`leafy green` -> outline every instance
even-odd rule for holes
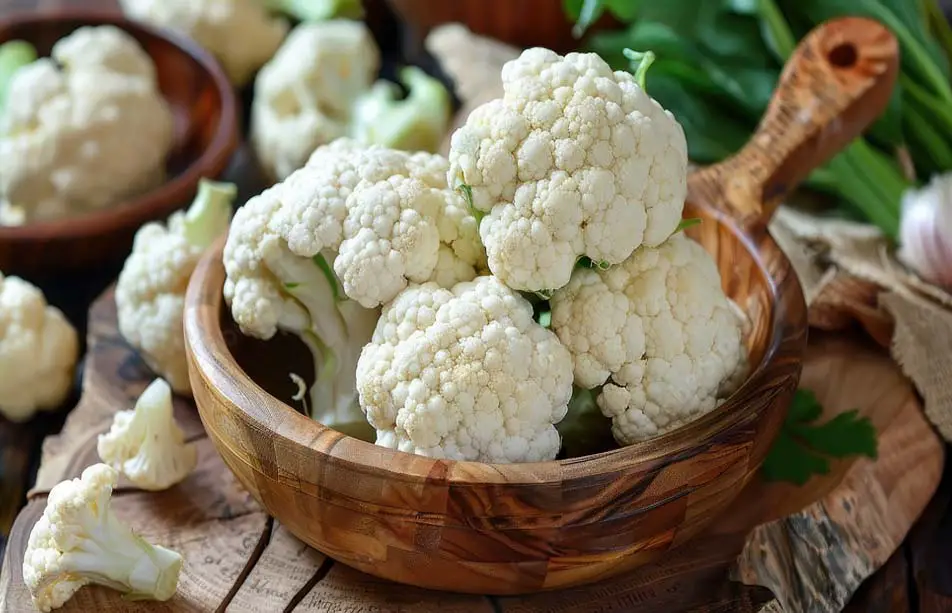
[[[341,302],[348,299],[344,293],[336,276],[332,268],[323,255],[319,253],[312,257],[312,260],[317,266],[325,277],[332,290],[333,297],[335,302]]]
[[[655,60],[655,56],[653,52],[649,51],[640,52],[627,48],[622,51],[626,58],[631,62],[631,66],[635,79],[643,90],[647,90],[646,81],[647,72]]]
[[[797,391],[781,430],[762,467],[764,478],[769,481],[785,481],[803,485],[814,475],[828,474],[830,467],[830,459],[839,459],[854,456],[865,456],[875,459],[878,454],[878,444],[876,430],[868,418],[860,417],[856,410],[844,412],[823,423],[815,423],[821,416],[824,409],[811,391],[801,389]]]
[[[623,29],[594,32],[586,41],[586,47],[604,57],[615,69],[639,72],[641,65],[632,66],[625,49],[638,49],[655,54],[650,74],[650,94],[676,117],[687,135],[689,157],[698,164],[716,163],[736,153],[750,138],[768,106],[784,62],[792,54],[799,39],[822,22],[851,14],[877,19],[896,35],[901,49],[901,77],[885,111],[864,135],[805,181],[805,186],[831,194],[841,211],[877,225],[888,237],[897,238],[901,195],[908,188],[937,172],[952,168],[952,86],[949,82],[949,59],[952,55],[952,29],[934,0],[704,0],[667,0],[655,3],[630,2]],[[597,5],[618,16],[607,0]],[[899,157],[908,164],[901,167]]]
[[[0,45],[0,111],[4,109],[10,83],[15,73],[24,66],[31,63],[37,59],[37,51],[33,45],[23,40],[10,40]]]
[[[682,220],[675,229],[675,233],[680,232],[687,228],[700,224],[703,221],[699,218],[687,218]]]

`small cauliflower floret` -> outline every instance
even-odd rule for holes
[[[158,88],[153,61],[130,35],[113,26],[86,26],[55,43],[50,58],[41,58],[16,70],[7,85],[6,103],[0,116],[0,175],[0,224],[13,225],[69,217],[117,205],[125,199],[151,189],[164,179],[166,158],[174,140],[172,112]]]
[[[259,0],[120,0],[120,7],[127,17],[159,27],[177,31],[196,41],[217,59],[234,85],[240,87],[247,83],[258,69],[275,53],[288,31],[288,23],[283,19],[270,15],[264,3]]]
[[[155,491],[167,489],[185,479],[197,464],[197,452],[195,446],[185,442],[184,434],[174,418],[171,388],[163,379],[157,378],[149,385],[138,398],[133,409],[116,412],[110,431],[99,436],[96,449],[102,460],[123,474],[139,488]]]
[[[281,181],[306,163],[312,152],[319,146],[346,135],[354,102],[360,94],[371,86],[379,68],[380,60],[379,51],[370,31],[363,22],[347,20],[301,24],[292,31],[275,55],[262,68],[255,82],[255,94],[252,102],[251,141],[260,164],[267,173]]]
[[[432,283],[407,288],[385,307],[370,343],[363,348],[356,370],[360,404],[377,433],[377,445],[430,457],[498,463],[543,461],[555,458],[560,448],[560,438],[555,426],[565,417],[572,390],[572,358],[553,333],[534,321],[531,304],[494,277],[480,277],[473,281],[460,283],[449,290]]]
[[[29,419],[38,410],[49,410],[57,408],[64,401],[72,386],[75,366],[79,356],[79,339],[76,331],[59,309],[47,304],[43,293],[36,287],[17,277],[4,277],[0,272],[0,414],[10,420],[20,422]]]
[[[398,85],[381,79],[355,102],[353,122],[349,132],[352,137],[360,142],[409,151],[435,152],[439,147],[449,124],[452,107],[449,93],[440,81],[428,75],[417,67],[409,66],[400,70],[400,80],[409,92],[404,99]]]
[[[177,552],[147,542],[118,519],[111,508],[111,496],[119,474],[106,464],[96,464],[85,469],[81,477],[61,482],[50,491],[44,512],[31,531],[22,567],[23,579],[30,592],[34,606],[44,613],[63,606],[79,589],[88,584],[96,584],[120,591],[130,600],[151,600],[166,601],[175,594],[183,559]]]
[[[438,147],[450,121],[451,103],[449,93],[441,83],[418,68],[408,67],[401,70],[400,77],[409,92],[405,99],[397,84],[384,80],[374,81],[380,65],[380,53],[370,31],[362,21],[334,20],[320,23],[306,23],[294,29],[277,53],[262,69],[255,84],[255,95],[252,105],[251,139],[260,163],[266,172],[280,181],[304,165],[315,148],[345,136],[363,145],[377,144],[390,148],[411,151],[434,151]]]
[[[235,185],[202,179],[199,183],[197,195],[188,210],[173,213],[165,224],[153,221],[141,227],[135,235],[132,251],[125,262],[116,286],[118,326],[121,334],[156,374],[166,379],[178,394],[191,394],[184,342],[183,321],[184,298],[189,280],[202,254],[213,241],[227,230],[237,189]]]
[[[504,66],[502,73],[504,96],[476,108],[451,138],[449,183],[466,195],[474,208],[483,213],[479,230],[487,251],[490,270],[511,288],[544,293],[565,286],[580,255],[609,265],[623,262],[638,246],[657,246],[673,233],[680,221],[686,189],[687,148],[684,132],[674,117],[647,94],[632,73],[615,72],[595,53],[571,53],[564,57],[544,48],[530,48]]]
[[[625,445],[644,440],[683,426],[715,408],[740,380],[748,367],[740,317],[721,289],[719,272],[710,256],[700,245],[679,232],[656,248],[641,248],[620,265],[601,270],[579,266],[568,285],[551,296],[552,328],[573,356],[576,385],[590,389],[603,385],[596,401],[605,416],[612,418],[612,432],[619,443]]]

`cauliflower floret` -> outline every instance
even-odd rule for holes
[[[197,194],[187,212],[178,211],[172,214],[165,225],[158,222],[147,223],[136,232],[132,249],[119,276],[115,293],[119,330],[125,340],[137,350],[153,372],[166,379],[176,393],[191,394],[185,348],[183,325],[184,297],[190,277],[206,248],[219,236],[227,230],[237,189],[235,185],[201,179]]]
[[[377,432],[377,445],[430,457],[501,463],[551,460],[558,454],[561,441],[555,425],[565,417],[572,390],[572,366],[570,354],[553,333],[534,321],[531,304],[493,277],[482,277],[458,284],[449,290],[432,283],[409,287],[384,308],[371,342],[363,348],[357,367],[357,385],[361,406]]]
[[[31,530],[22,568],[23,579],[30,592],[34,606],[44,613],[63,606],[79,589],[88,584],[97,584],[122,592],[127,599],[166,601],[174,595],[183,561],[182,556],[176,552],[147,542],[118,519],[111,508],[111,496],[119,474],[106,464],[96,464],[85,469],[80,478],[62,481],[50,491],[43,514]]]
[[[680,221],[686,189],[687,147],[682,126],[641,88],[633,74],[613,71],[596,53],[571,53],[564,57],[544,48],[531,48],[505,65],[501,73],[505,95],[476,108],[451,138],[449,183],[466,195],[475,209],[484,213],[479,230],[487,251],[490,271],[513,289],[541,292],[555,290],[567,284],[578,258],[584,255],[599,263],[620,264],[641,245],[656,246],[673,233]]]
[[[90,26],[78,29],[54,45],[51,58],[40,59],[17,70],[12,77],[0,122],[0,205],[3,223],[30,223],[80,214],[116,205],[125,198],[145,192],[164,180],[166,157],[174,142],[172,112],[157,87],[154,64],[132,37],[114,26]]]
[[[346,135],[354,101],[374,82],[380,63],[379,51],[371,33],[363,22],[347,20],[333,20],[326,22],[301,24],[292,31],[275,55],[262,68],[255,82],[255,93],[252,104],[251,141],[263,170],[281,181],[306,163],[311,153],[319,146]]]
[[[411,281],[425,282],[438,276],[443,283],[470,280],[485,268],[485,253],[479,241],[476,220],[457,194],[447,189],[445,177],[447,161],[439,155],[419,152],[413,154],[373,145],[366,148],[348,137],[316,149],[304,167],[289,176],[282,191],[284,203],[274,211],[269,227],[285,240],[290,251],[299,257],[311,257],[326,250],[337,254],[333,267],[342,282],[345,294],[367,308],[373,308],[390,300]],[[440,255],[441,245],[450,248]]]
[[[177,31],[192,39],[215,56],[234,85],[240,87],[246,84],[260,67],[274,54],[287,34],[289,26],[285,20],[270,15],[264,3],[259,0],[120,0],[120,7],[128,18]]]
[[[315,356],[316,380],[310,391],[312,416],[323,424],[352,423],[355,415],[364,420],[356,404],[354,370],[362,345],[369,341],[379,314],[378,306],[394,297],[412,277],[425,282],[434,278],[451,285],[461,280],[471,280],[484,266],[484,253],[479,244],[475,221],[455,194],[446,188],[446,160],[434,154],[404,152],[377,146],[365,147],[346,137],[316,149],[302,169],[250,200],[235,215],[223,253],[226,275],[224,294],[234,319],[244,334],[268,340],[280,329],[300,336]]]
[[[714,409],[741,377],[738,373],[746,370],[747,358],[742,336],[742,322],[720,286],[720,275],[713,260],[701,246],[679,232],[656,248],[641,248],[620,265],[603,270],[579,266],[568,285],[552,295],[551,327],[573,356],[576,385],[589,389],[605,384],[596,401],[604,414],[612,419],[612,431],[619,444],[631,444],[677,428]]]
[[[54,410],[64,401],[72,386],[75,366],[79,356],[79,339],[76,331],[59,309],[47,304],[43,293],[36,287],[17,277],[4,277],[0,272],[0,414],[13,421],[26,421],[38,410]]]
[[[141,393],[132,410],[123,410],[116,413],[110,431],[98,437],[97,451],[103,461],[122,473],[135,485],[146,490],[164,490],[185,479],[197,464],[197,451],[194,445],[186,443],[183,432],[174,419],[171,388],[163,379],[157,378]]]
[[[439,81],[415,67],[404,67],[398,75],[409,92],[405,99],[396,83],[383,80],[374,81],[380,65],[380,53],[372,34],[362,21],[332,20],[327,22],[305,23],[295,28],[275,55],[262,69],[255,84],[255,95],[252,105],[251,140],[262,168],[275,179],[282,180],[304,165],[317,147],[346,136],[361,144],[378,144],[392,149],[435,151],[445,133],[450,119],[451,103],[449,92]]]

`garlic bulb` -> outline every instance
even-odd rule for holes
[[[936,285],[952,289],[952,172],[933,178],[927,187],[919,189],[909,189],[903,194],[900,230],[900,260],[915,271],[925,280]]]

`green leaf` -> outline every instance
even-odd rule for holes
[[[473,199],[472,187],[469,184],[461,183],[457,185],[456,190],[467,205],[469,211],[476,219],[478,224],[485,214],[485,213],[475,207]]]
[[[699,224],[703,221],[699,218],[688,218],[681,220],[675,230],[675,233],[680,232],[688,228]]]
[[[719,161],[739,150],[747,141],[753,129],[749,122],[739,121],[726,107],[707,97],[700,95],[680,81],[665,74],[652,72],[651,96],[674,115],[685,131],[690,160],[702,164]]]
[[[598,407],[595,398],[598,391],[573,387],[573,395],[569,402],[566,417],[555,426],[562,438],[562,448],[559,456],[567,458],[579,457],[609,450],[618,447],[611,433],[611,419],[605,416]]]
[[[814,423],[822,414],[822,407],[813,393],[807,390],[797,390],[786,419],[776,440],[762,466],[763,475],[767,481],[787,481],[803,486],[813,475],[829,473],[830,468],[830,458],[845,458],[855,456],[865,456],[875,459],[878,455],[876,430],[868,418],[860,417],[856,410],[844,412],[821,424]]]
[[[289,282],[284,284],[285,289],[291,290],[295,289],[300,286],[300,284],[296,282]]]
[[[579,8],[575,26],[573,28],[573,35],[577,38],[581,38],[589,27],[594,23],[602,16],[604,9],[604,0],[583,0]]]
[[[902,88],[898,83],[893,90],[887,107],[884,112],[868,130],[867,136],[885,147],[892,149],[902,146],[905,142],[903,130],[903,99],[904,93]]]
[[[335,302],[341,302],[348,299],[340,287],[339,282],[332,268],[322,254],[319,253],[312,257],[312,260],[322,272],[330,285],[331,285]]]
[[[651,51],[638,52],[626,47],[623,51],[625,56],[631,63],[631,70],[637,82],[642,89],[647,91],[646,78],[647,72],[656,59],[655,54]]]

